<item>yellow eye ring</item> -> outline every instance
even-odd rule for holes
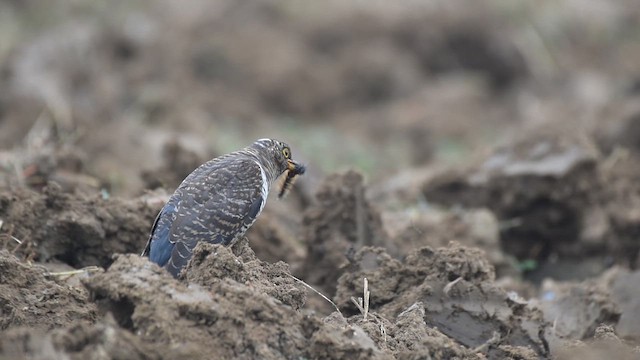
[[[290,149],[288,147],[284,147],[286,148],[283,148],[282,153],[286,159],[289,159],[291,155]]]

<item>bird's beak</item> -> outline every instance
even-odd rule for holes
[[[294,161],[290,159],[288,160],[287,161],[287,170],[291,173],[295,174],[296,175],[303,175],[306,169],[305,166]]]
[[[297,164],[292,160],[287,160],[288,164],[287,169],[290,171],[294,171],[294,168],[295,170]]]

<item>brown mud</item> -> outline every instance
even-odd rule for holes
[[[596,13],[561,3],[532,1],[510,6],[448,2],[446,6],[397,6],[385,3],[333,2],[326,8],[289,1],[244,3],[228,0],[111,4],[60,1],[58,5],[33,2],[0,2],[0,19],[0,342],[0,359],[540,359],[640,359],[640,47],[640,12],[633,1],[605,2]],[[201,162],[265,136],[286,140],[307,169],[282,201],[273,196],[245,238],[229,248],[201,243],[178,280],[140,255],[155,215],[181,180]],[[295,278],[303,280],[330,300],[326,300]]]

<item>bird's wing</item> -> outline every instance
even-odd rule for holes
[[[234,159],[215,163],[208,168],[200,169],[198,173],[190,175],[174,194],[157,222],[153,237],[158,239],[157,243],[152,239],[150,257],[160,265],[166,264],[167,268],[175,277],[189,260],[193,250],[198,242],[203,241],[214,243],[228,244],[245,231],[253,223],[260,212],[266,199],[266,194],[263,188],[263,176],[259,165],[251,159]]]
[[[149,256],[150,260],[163,266],[169,260],[174,243],[170,241],[169,235],[172,222],[175,220],[177,211],[177,201],[172,197],[160,211],[155,220],[146,246],[141,256]]]

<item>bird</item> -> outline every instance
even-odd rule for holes
[[[158,214],[152,226],[147,245],[140,256],[147,256],[153,262],[164,268],[176,278],[188,262],[196,245],[200,242],[229,245],[241,238],[256,220],[265,206],[271,185],[283,174],[287,172],[287,179],[305,173],[305,167],[292,159],[291,148],[285,143],[277,140],[265,138],[256,141],[241,150],[217,157],[201,165],[186,177],[178,187]],[[285,190],[283,186],[280,196]]]

